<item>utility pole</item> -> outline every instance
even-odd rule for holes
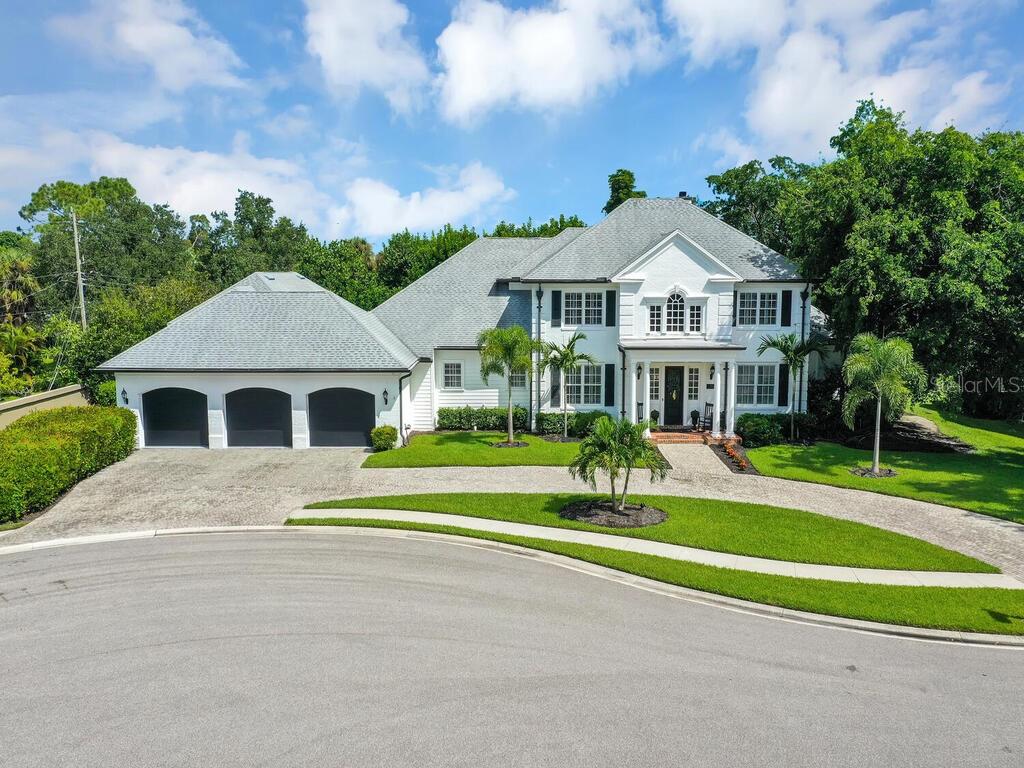
[[[71,214],[73,228],[74,246],[76,262],[77,288],[79,301],[81,326],[84,331],[88,328],[84,295],[84,290],[78,228],[77,219],[77,214],[72,207]]]

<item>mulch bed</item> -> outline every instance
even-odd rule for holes
[[[668,515],[662,510],[644,505],[627,504],[622,512],[614,510],[611,501],[581,501],[571,503],[562,508],[559,513],[560,517],[599,526],[618,528],[636,528],[655,525],[664,521]]]
[[[887,478],[896,477],[897,473],[893,469],[881,468],[878,474],[875,474],[870,468],[860,467],[850,468],[850,473],[860,477],[873,478]]]
[[[491,443],[491,446],[495,448],[519,448],[528,447],[529,443],[521,441],[516,441],[512,443],[509,443],[506,441],[501,442]]]
[[[736,452],[740,459],[746,462],[746,466],[741,467],[738,462],[728,455],[725,445],[711,445],[709,446],[714,454],[733,474],[754,475],[760,475],[758,471],[749,460],[740,444],[736,443],[731,445]]]

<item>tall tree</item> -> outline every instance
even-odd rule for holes
[[[391,295],[392,291],[381,282],[374,267],[375,259],[373,247],[361,237],[345,240],[337,240],[326,243],[317,243],[305,251],[295,268],[298,272],[356,305],[367,310],[372,309]]]
[[[636,189],[636,182],[634,173],[626,169],[620,169],[608,176],[609,192],[609,198],[603,209],[604,213],[610,213],[627,199],[636,198],[647,198],[647,192]]]
[[[757,351],[759,357],[769,350],[774,350],[778,352],[788,368],[790,379],[790,441],[795,440],[795,420],[797,391],[799,374],[804,368],[811,354],[825,352],[826,346],[822,340],[815,335],[802,341],[795,333],[763,337]]]
[[[499,375],[505,379],[507,387],[507,444],[510,448],[515,444],[514,431],[513,390],[511,379],[514,374],[528,374],[532,365],[533,354],[538,348],[538,344],[522,326],[514,325],[509,327],[488,329],[481,332],[478,338],[478,345],[480,349],[480,371],[483,382],[487,384],[491,375]]]
[[[28,238],[13,232],[0,232],[0,322],[20,325],[28,322],[36,296],[42,289],[39,281],[32,272],[35,244]]]
[[[558,344],[554,342],[548,342],[544,345],[540,366],[541,376],[545,370],[557,370],[560,374],[560,398],[562,403],[563,417],[563,437],[568,437],[568,405],[565,393],[565,382],[567,374],[578,372],[584,364],[597,365],[597,360],[592,355],[577,350],[577,345],[587,337],[583,332],[576,331],[565,344]]]
[[[576,215],[567,216],[561,213],[557,219],[553,217],[547,221],[536,226],[530,218],[524,224],[518,225],[503,220],[497,223],[490,233],[485,232],[485,236],[496,237],[553,237],[568,228],[586,227],[585,222]]]

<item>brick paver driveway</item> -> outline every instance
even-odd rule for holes
[[[182,449],[146,449],[82,482],[54,507],[30,525],[0,538],[0,545],[106,532],[199,526],[278,524],[310,501],[349,496],[452,491],[545,492],[584,490],[585,486],[572,480],[563,467],[539,467],[360,470],[365,455],[361,449],[237,449],[221,451]],[[869,524],[910,535],[989,561],[1015,577],[1024,578],[1024,526],[944,506],[859,491],[771,478],[732,475],[705,446],[662,446],[673,467],[669,480],[652,487],[641,475],[632,484],[636,491],[748,501],[802,509]]]

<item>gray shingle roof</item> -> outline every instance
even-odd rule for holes
[[[531,316],[530,291],[509,291],[506,281],[519,263],[556,238],[479,238],[373,310],[380,319],[419,356],[432,356],[434,349],[440,347],[475,347],[480,330],[517,324],[529,329]]]
[[[295,272],[285,273],[254,273],[169,323],[165,328],[98,367],[101,371],[183,370],[196,371],[273,370],[278,371],[409,370],[418,359],[376,316],[355,306]]]
[[[585,230],[521,277],[528,280],[608,280],[672,232],[677,229],[696,242],[745,280],[769,280],[800,279],[795,265],[777,252],[744,234],[687,200],[679,198],[628,199],[599,223]]]

